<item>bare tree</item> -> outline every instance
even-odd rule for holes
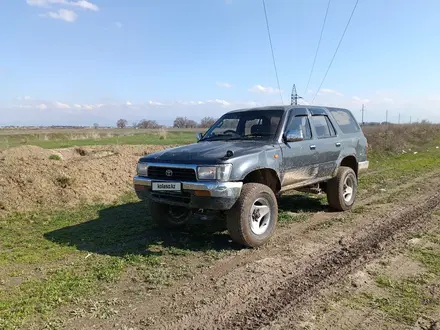
[[[128,123],[128,121],[124,119],[120,119],[116,122],[118,123],[116,124],[118,128],[126,128],[126,127]]]
[[[187,118],[185,117],[177,117],[174,121],[173,127],[178,128],[185,128],[186,126]]]
[[[189,120],[189,118],[186,122],[185,128],[196,128],[198,126],[197,122],[193,121],[195,120]]]
[[[212,117],[206,117],[202,118],[200,123],[200,127],[204,128],[208,128],[212,126],[216,121],[216,119]]]
[[[189,119],[186,117],[177,117],[174,121],[173,127],[178,128],[194,128],[198,126],[196,122],[193,120]]]
[[[160,125],[154,120],[150,120],[142,119],[137,125],[138,128],[149,129],[155,129],[160,128]]]

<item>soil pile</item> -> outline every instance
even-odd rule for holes
[[[112,202],[132,187],[132,179],[136,169],[136,164],[140,156],[167,148],[167,146],[125,146],[97,146],[51,150],[33,146],[26,146],[0,151],[0,216],[14,211],[26,211],[44,208],[76,205],[83,203]]]

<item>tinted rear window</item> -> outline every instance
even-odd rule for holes
[[[340,128],[342,132],[346,134],[355,133],[360,131],[360,128],[357,122],[353,116],[350,111],[343,109],[329,109],[329,110]]]

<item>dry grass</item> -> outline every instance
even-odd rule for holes
[[[423,147],[440,139],[440,125],[436,124],[422,123],[424,124],[413,124],[395,125],[395,124],[375,126],[363,126],[362,128],[364,133],[367,138],[370,151],[380,153],[398,153],[407,152],[411,149],[415,149]]]

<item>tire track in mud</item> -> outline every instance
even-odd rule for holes
[[[393,241],[414,227],[420,226],[430,218],[432,210],[438,207],[440,203],[440,194],[437,193],[425,201],[414,207],[389,217],[384,221],[378,221],[371,226],[372,228],[368,230],[364,228],[325,252],[313,260],[295,276],[289,278],[280,286],[272,290],[267,296],[263,296],[257,301],[251,304],[248,309],[235,315],[224,322],[219,329],[256,329],[268,326],[286,312],[291,313],[295,310],[295,306],[308,298],[319,290],[331,284],[361,265],[383,254],[389,246],[393,246]]]
[[[275,298],[292,279],[307,279],[307,266],[321,264],[323,255],[337,251],[342,247],[338,243],[339,237],[361,237],[370,231],[377,230],[377,225],[386,221],[387,211],[391,218],[398,219],[406,214],[411,205],[423,205],[428,196],[437,192],[440,171],[435,171],[387,189],[387,193],[381,193],[376,189],[358,200],[357,205],[371,205],[393,193],[410,189],[420,183],[427,188],[416,194],[410,196],[403,202],[382,203],[376,208],[369,207],[368,212],[362,214],[346,213],[349,218],[356,217],[345,224],[313,231],[307,229],[315,225],[339,217],[339,213],[325,212],[311,213],[306,221],[278,228],[273,238],[267,245],[257,249],[236,251],[197,274],[190,280],[156,292],[148,293],[148,298],[142,295],[131,298],[132,303],[119,311],[118,322],[129,322],[136,329],[181,329],[234,328],[232,321],[239,322],[239,316],[246,316],[245,323],[250,323],[250,328],[264,326],[268,323],[253,323],[252,318],[258,319],[259,305],[268,297]],[[103,329],[114,327],[114,320],[96,320],[92,321],[94,328]],[[276,316],[272,310],[267,319],[281,321],[277,316],[292,315],[293,307],[284,314],[280,311]],[[77,320],[67,328],[84,329],[81,321],[90,324],[85,320]],[[406,211],[390,212],[390,208],[397,208],[402,203]],[[340,264],[341,270],[336,269],[336,273],[345,275],[344,264]],[[300,300],[293,301],[305,301],[309,292],[305,292]],[[248,314],[254,308],[258,308],[254,316]],[[282,299],[280,310],[288,303]],[[312,288],[319,289],[318,284],[313,284]],[[345,238],[344,243],[354,240]],[[245,324],[236,328],[247,328]],[[311,266],[310,275],[315,268]]]
[[[410,205],[423,205],[428,196],[436,193],[439,180],[438,176],[432,176],[423,183],[428,189],[423,190],[423,194],[416,194],[404,201],[404,211],[389,211],[399,207],[400,203],[382,204],[378,209],[356,217],[355,221],[340,228],[323,229],[317,233],[305,233],[302,229],[307,228],[311,225],[310,220],[306,223],[295,224],[295,233],[288,226],[267,246],[262,249],[249,251],[245,250],[215,265],[186,286],[187,293],[182,297],[179,293],[156,319],[151,328],[158,329],[193,329],[216,328],[234,318],[236,314],[243,314],[257,302],[277,291],[271,289],[283,287],[288,279],[299,275],[306,265],[318,263],[322,254],[339,246],[338,237],[359,237],[370,231],[374,231],[379,224],[388,223],[387,218],[391,217],[395,221],[411,210]],[[402,189],[409,189],[420,180],[417,179],[402,185]],[[312,216],[316,220],[322,216],[327,219],[328,213],[320,213]],[[149,312],[144,307],[142,311]],[[239,258],[243,262],[236,262]],[[222,272],[223,267],[228,269]],[[350,240],[345,238],[345,243]]]

